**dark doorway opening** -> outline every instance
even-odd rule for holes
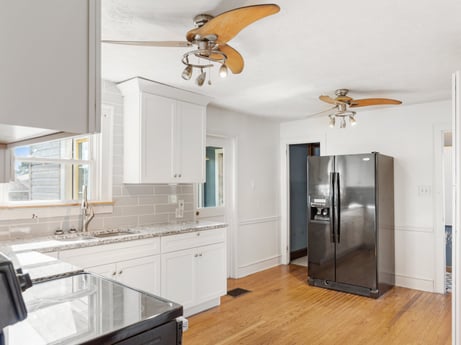
[[[308,193],[307,188],[307,156],[320,156],[320,143],[309,143],[307,144],[295,144],[289,145],[289,184],[290,206],[289,214],[290,218],[290,261],[307,256],[307,197]]]

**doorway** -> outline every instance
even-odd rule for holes
[[[289,262],[307,267],[307,201],[308,190],[307,178],[307,166],[308,156],[320,156],[320,143],[306,143],[304,144],[293,144],[289,145],[289,233]]]

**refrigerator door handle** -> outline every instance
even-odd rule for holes
[[[340,204],[340,175],[337,171],[335,174],[335,185],[334,189],[336,194],[335,197],[335,202],[336,202],[335,206],[336,226],[335,225],[336,231],[336,235],[337,243],[340,243],[341,228],[340,223],[341,225]]]
[[[335,173],[331,171],[330,176],[330,241],[331,243],[335,243],[335,193]]]

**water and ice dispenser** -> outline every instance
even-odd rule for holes
[[[330,203],[328,199],[324,197],[313,197],[311,196],[309,200],[310,214],[310,220],[319,221],[325,221],[329,222],[330,220]]]

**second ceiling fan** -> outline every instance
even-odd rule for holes
[[[356,121],[355,116],[356,112],[348,109],[367,106],[384,105],[397,105],[403,103],[399,100],[384,98],[377,98],[355,99],[347,96],[349,89],[337,89],[335,92],[336,97],[335,98],[325,95],[319,96],[319,99],[324,102],[335,105],[331,108],[308,116],[308,117],[317,116],[328,112],[330,127],[334,127],[338,117],[340,121],[340,128],[346,128],[346,118],[348,117],[351,125],[355,125]]]
[[[227,44],[227,43],[243,29],[254,22],[265,17],[276,13],[280,11],[280,7],[275,4],[264,4],[237,8],[220,14],[214,17],[207,14],[200,14],[194,17],[195,28],[190,30],[186,34],[186,41],[134,41],[102,40],[105,43],[142,46],[163,47],[194,47],[197,48],[184,54],[182,60],[183,64],[186,66],[181,76],[187,80],[191,78],[194,68],[199,69],[201,72],[197,79],[197,85],[202,86],[206,78],[205,68],[210,68],[217,64],[220,66],[219,72],[222,77],[227,76],[227,69],[236,74],[241,73],[244,67],[244,62],[243,58],[239,52]],[[198,60],[192,61],[193,57]]]

